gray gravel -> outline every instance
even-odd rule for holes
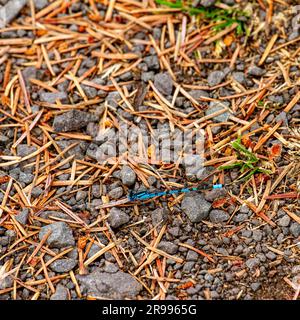
[[[21,157],[24,157],[36,151],[38,149],[34,146],[29,146],[26,144],[19,144],[17,147],[17,155]]]
[[[173,88],[173,81],[169,73],[165,72],[166,73],[159,73],[155,75],[154,80],[154,85],[162,94],[167,96],[172,94]]]
[[[67,100],[68,98],[68,96],[66,92],[56,92],[58,93],[50,92],[41,92],[40,95],[40,100],[43,102],[51,103],[55,103],[57,99],[58,100]]]
[[[234,72],[232,75],[234,80],[243,85],[247,84],[247,80],[245,74],[242,72]]]
[[[68,297],[68,289],[64,286],[60,284],[59,283],[56,287],[56,289],[55,293],[51,295],[50,300],[69,300]]]
[[[78,110],[71,110],[55,117],[53,123],[53,129],[58,132],[65,132],[78,130],[78,129],[86,127],[88,123],[95,121],[97,121],[98,117],[96,115]]]
[[[51,231],[51,233],[46,242],[51,248],[62,248],[75,245],[75,241],[74,239],[72,230],[67,223],[63,222],[56,222],[44,227],[42,227],[39,233],[39,239],[41,240],[45,234],[49,231]]]
[[[259,266],[260,262],[260,260],[256,258],[249,258],[245,263],[246,265],[249,269],[253,269],[258,266]]]
[[[126,213],[121,210],[116,208],[112,208],[110,211],[109,217],[108,218],[108,222],[112,228],[117,228],[129,222],[130,218]]]
[[[210,115],[216,112],[227,108],[228,106],[229,108],[229,102],[225,101],[219,102],[217,102],[211,101],[209,107],[205,112],[206,116]],[[213,118],[214,121],[219,122],[227,122],[230,115],[229,111],[224,111],[223,113],[214,117]]]
[[[216,223],[226,222],[230,217],[230,215],[226,212],[222,210],[215,209],[210,212],[209,217],[211,222]]]
[[[192,193],[185,195],[185,196],[182,201],[181,206],[182,209],[186,215],[187,215],[191,222],[195,223],[207,218],[211,207],[211,204],[205,200],[203,194],[199,193]]]
[[[293,222],[295,223],[292,223],[290,227],[290,231],[293,236],[297,238],[298,237],[300,236],[300,224],[296,223],[298,222]]]
[[[253,203],[252,182],[256,183],[259,202],[263,197],[265,185],[257,174],[244,190],[237,179],[240,173],[238,169],[224,170],[224,189],[212,189],[216,175],[206,180],[201,191],[182,195],[175,200],[172,195],[130,205],[126,204],[102,210],[96,209],[108,197],[110,201],[124,199],[130,191],[136,192],[145,190],[144,181],[126,164],[115,168],[102,157],[112,147],[118,147],[114,140],[123,128],[124,121],[141,129],[143,137],[149,136],[149,129],[158,130],[161,138],[173,128],[169,116],[152,105],[157,103],[149,82],[153,82],[158,91],[171,103],[175,92],[174,80],[162,65],[155,49],[149,40],[150,33],[163,51],[174,48],[167,22],[153,26],[152,30],[136,27],[126,29],[127,19],[119,16],[119,9],[115,6],[108,29],[116,22],[125,25],[124,38],[133,40],[130,44],[118,40],[112,43],[118,52],[138,54],[141,60],[135,67],[134,61],[116,60],[115,64],[104,66],[104,72],[92,71],[100,61],[90,54],[101,49],[101,42],[83,38],[79,41],[84,47],[76,52],[83,57],[72,69],[87,97],[99,101],[93,104],[86,103],[76,88],[68,90],[72,81],[57,77],[73,63],[74,53],[70,51],[61,53],[61,63],[56,51],[58,43],[46,48],[56,76],[52,77],[44,58],[40,66],[35,65],[35,55],[17,53],[26,47],[11,43],[9,52],[2,55],[12,61],[9,81],[17,76],[16,70],[22,71],[33,115],[22,106],[23,100],[22,91],[15,114],[1,116],[0,161],[9,161],[7,156],[27,156],[43,146],[46,141],[56,141],[49,149],[50,172],[39,172],[39,176],[47,179],[30,186],[35,176],[37,157],[12,165],[1,167],[0,176],[14,178],[6,205],[27,233],[37,231],[31,238],[17,243],[24,233],[9,228],[12,219],[6,210],[0,214],[4,224],[0,228],[0,271],[5,262],[11,271],[20,265],[25,253],[30,256],[48,229],[53,233],[31,263],[39,263],[34,267],[40,269],[39,255],[43,255],[46,262],[72,245],[72,251],[47,266],[49,277],[67,274],[72,270],[77,277],[84,300],[89,295],[111,299],[150,299],[158,293],[159,284],[153,290],[153,296],[132,276],[151,251],[145,249],[143,241],[152,246],[160,231],[165,228],[156,248],[184,260],[181,264],[171,259],[162,259],[164,275],[170,275],[181,282],[168,282],[167,299],[205,300],[208,292],[212,299],[233,300],[269,299],[293,297],[293,289],[282,279],[286,277],[296,284],[300,276],[299,246],[300,226],[281,209],[287,207],[300,217],[297,199],[267,200],[265,214],[271,217],[276,226],[268,224],[245,205],[234,199],[233,195]],[[265,21],[266,13],[257,5],[252,7],[254,19],[247,19],[247,28],[251,24],[258,33],[245,36],[235,35],[233,42],[217,54],[216,43],[199,47],[202,59],[230,59],[239,45],[241,49],[235,64],[199,61],[189,49],[193,43],[186,47],[185,54],[197,64],[200,73],[195,72],[184,56],[175,61],[172,53],[165,55],[176,78],[176,82],[200,104],[196,107],[180,90],[170,111],[175,124],[174,134],[181,131],[179,127],[225,108],[224,113],[199,124],[215,144],[238,133],[238,129],[255,120],[254,124],[243,132],[255,145],[264,133],[259,130],[266,125],[271,128],[282,119],[283,125],[275,131],[290,141],[291,128],[296,127],[300,114],[300,105],[296,104],[288,113],[283,111],[297,93],[297,83],[300,73],[297,65],[286,66],[285,57],[278,50],[270,53],[263,65],[257,66],[267,44],[278,26],[270,24],[268,34],[258,26]],[[219,164],[203,168],[202,158],[197,153],[187,155],[178,167],[174,178],[171,166],[150,162],[156,175],[145,175],[151,190],[166,190],[162,178],[170,187],[197,182],[216,169]],[[0,0],[0,26],[3,7],[9,4],[10,26],[0,34],[1,41],[13,41],[17,38],[39,40],[44,37],[30,29],[13,27],[30,24],[30,7],[28,1],[19,1],[20,6],[12,7],[16,0]],[[69,277],[53,280],[55,294],[50,293],[47,283],[37,286],[41,300],[78,300],[75,286]],[[270,176],[272,183],[293,159],[288,145],[283,145],[273,134],[257,153],[268,157],[268,148],[277,144],[282,144],[282,155],[271,160],[259,162],[258,166],[271,164],[276,170]],[[56,16],[63,21],[70,14],[81,13],[77,24],[56,24],[68,32],[79,32],[81,19],[88,22],[90,10],[88,2],[77,1]],[[292,16],[278,2],[274,3],[273,19],[283,12],[285,20],[274,47],[300,35],[292,26]],[[118,262],[114,251],[109,250],[86,267],[86,275],[78,275],[79,255],[77,245],[85,235],[84,262],[96,254],[112,241],[117,241]],[[253,97],[257,94],[243,96],[243,90],[259,90],[259,85],[268,81],[273,74],[278,74],[271,87],[284,89],[274,92],[267,92],[260,101],[255,101],[255,112],[250,114]],[[44,207],[40,205],[50,194],[93,228],[58,221],[72,221],[68,214],[57,209],[55,201],[48,201]],[[44,114],[31,131],[31,140],[23,139],[14,152],[11,146],[25,131],[15,117],[30,124],[40,109]],[[233,155],[229,142],[215,149],[205,142],[205,161]],[[81,176],[81,181],[93,181],[92,185],[77,183],[71,186],[54,186],[71,179],[71,167],[76,160],[76,178],[88,168],[77,160],[83,160],[91,164],[90,171]],[[18,273],[18,279],[24,283],[45,279],[43,274],[34,275],[25,260]],[[298,177],[288,172],[283,185],[278,186],[272,194],[294,191]],[[35,292],[21,286],[17,288],[17,299],[30,300]],[[128,107],[112,83],[112,75],[136,112],[128,112]],[[285,80],[278,65],[279,60],[287,69],[293,87],[284,88]],[[153,280],[147,277],[147,270],[143,269],[137,276],[152,290]],[[192,5],[210,7],[220,2],[213,0],[193,0]],[[248,5],[242,1],[222,0],[223,5],[238,7],[242,10]],[[104,22],[108,4],[100,1],[95,4]],[[52,92],[29,80],[36,79],[46,84],[53,83],[58,92]],[[12,288],[13,276],[7,276],[0,284],[0,290]],[[34,0],[36,13],[49,4],[50,0]],[[22,188],[31,206],[21,201],[16,185]],[[184,13],[187,20],[186,40],[190,38],[192,24],[188,14]],[[3,201],[8,184],[0,182],[0,205]],[[7,59],[0,67],[0,84],[4,83]],[[182,245],[182,242],[213,257],[214,263],[203,255]],[[181,23],[174,23],[175,41],[183,28]],[[39,155],[39,169],[45,165],[47,153],[43,152]],[[0,294],[0,300],[12,299],[14,290]],[[69,136],[66,132],[90,136],[92,140]],[[297,52],[296,42],[284,47],[286,51]],[[62,104],[73,105],[72,109],[55,107],[58,98]],[[58,148],[64,152],[71,144],[77,144],[62,156],[58,156]],[[45,124],[53,127],[46,136],[41,128]],[[138,152],[138,139],[133,137],[131,147]],[[0,108],[11,114],[11,102]],[[75,158],[63,165],[54,168],[71,155]],[[240,93],[240,97],[224,101],[224,97]],[[105,182],[102,181],[110,168],[115,169]],[[183,290],[181,285],[191,281],[195,284]],[[99,131],[99,123],[106,125],[107,131]],[[18,79],[12,86],[14,94],[19,85]],[[127,152],[126,146],[120,146],[119,154]],[[183,15],[177,12],[173,17],[179,21]],[[164,27],[166,32],[165,43],[161,44]],[[107,170],[98,169],[92,164],[105,166]],[[130,71],[118,73],[126,66],[130,67]],[[148,267],[157,268],[155,259]],[[153,170],[139,163],[140,169]],[[92,70],[82,82],[81,76]],[[104,90],[88,85],[102,85]],[[279,250],[284,254],[277,254],[272,248]],[[105,219],[95,224],[100,216]],[[113,48],[108,48],[107,53],[114,52]]]
[[[223,71],[214,71],[210,73],[207,79],[209,86],[215,86],[219,84],[224,80],[225,76],[225,75]]]
[[[162,208],[158,208],[151,212],[151,213],[152,224],[155,226],[159,224],[160,223],[165,223],[167,221],[168,217],[168,213],[166,209]]]
[[[3,28],[15,18],[27,3],[27,0],[11,0],[4,6],[0,8],[0,28]]]
[[[57,273],[64,273],[68,272],[72,270],[77,266],[78,262],[78,260],[66,258],[68,259],[63,258],[65,259],[58,259],[56,260],[52,263],[50,265],[51,270]]]
[[[178,246],[172,243],[173,242],[165,241],[161,241],[158,246],[158,248],[168,253],[174,255],[172,254],[176,254],[178,250]]]
[[[251,66],[250,68],[249,66],[248,73],[249,75],[256,76],[258,77],[264,75],[265,71],[265,70],[259,67],[255,66]]]
[[[109,273],[103,272],[99,269],[95,269],[93,272],[88,275],[84,276],[77,275],[78,282],[83,288],[86,293],[90,295],[106,297],[112,299],[119,299],[130,298],[134,299],[143,288],[141,284],[132,276],[127,273],[121,271],[114,273]]]
[[[135,184],[136,179],[136,175],[134,171],[128,166],[123,166],[123,168],[121,170],[121,175],[122,183],[127,186],[129,187]]]
[[[29,214],[29,210],[28,208],[24,208],[20,213],[15,216],[16,220],[23,225],[25,225],[27,223]]]
[[[282,227],[286,227],[289,226],[291,220],[289,216],[287,215],[285,215],[279,219],[278,224],[278,225]]]

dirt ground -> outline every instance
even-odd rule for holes
[[[145,0],[67,0],[1,0],[0,6],[0,300],[152,299],[157,300],[258,300],[267,299],[298,300],[300,290],[300,192],[300,90],[300,9],[297,1],[281,0],[236,1],[232,0],[165,1]]]

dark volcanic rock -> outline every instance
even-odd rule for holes
[[[62,285],[60,284],[58,284],[56,288],[56,290],[54,294],[50,297],[50,300],[68,300],[68,289]]]
[[[130,219],[128,215],[124,212],[121,210],[116,208],[112,208],[110,211],[110,216],[109,214],[108,221],[109,223],[112,228],[117,228],[124,224],[126,224],[129,220]]]
[[[208,217],[209,211],[211,207],[210,203],[206,201],[203,195],[198,193],[192,193],[185,195],[181,205],[182,210],[183,210],[191,221],[192,222],[199,222],[204,219]]]
[[[68,98],[68,96],[66,92],[40,92],[40,100],[44,102],[51,103],[55,103],[57,99],[58,100],[67,100]]]
[[[109,297],[107,298],[116,299],[135,298],[142,289],[142,286],[135,278],[128,274],[121,271],[114,273],[109,273],[103,272],[99,269],[95,269],[91,274],[84,276],[77,275],[77,278],[80,284],[85,290],[89,294],[91,295]]]
[[[3,28],[8,24],[16,17],[26,4],[27,2],[27,0],[10,0],[10,1],[0,8],[0,28]]]
[[[98,120],[97,116],[87,112],[85,112],[78,110],[71,110],[55,117],[54,120],[53,125],[53,129],[57,132],[62,132],[75,131],[82,128],[86,127],[89,122],[93,122]]]
[[[50,229],[51,233],[46,242],[51,248],[63,248],[69,246],[73,246],[75,245],[75,241],[72,232],[71,228],[64,222],[57,222],[52,224],[51,224],[41,228],[40,232],[39,233],[39,239],[41,240],[46,233],[47,233]]]
[[[215,209],[211,211],[209,215],[210,219],[211,222],[215,223],[219,223],[227,221],[230,217],[230,215],[226,212],[222,210]]]
[[[171,76],[168,74],[170,73],[158,73],[160,74],[156,74],[154,80],[154,85],[162,94],[167,96],[172,94],[173,86],[173,82]]]

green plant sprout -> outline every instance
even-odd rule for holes
[[[264,173],[269,175],[271,172],[270,170],[264,169],[256,165],[259,161],[255,154],[248,150],[241,142],[241,137],[238,138],[238,139],[231,143],[231,145],[236,152],[237,150],[239,160],[231,164],[218,167],[219,170],[229,170],[235,168],[239,168],[242,175],[240,176],[239,180],[243,180],[244,181],[248,180],[252,176],[257,173]]]
[[[211,7],[207,8],[203,7],[193,7],[187,0],[186,2],[181,0],[176,0],[176,2],[172,2],[164,0],[156,0],[156,3],[167,6],[174,9],[179,9],[183,12],[187,12],[190,15],[202,15],[206,19],[208,19],[213,22],[221,22],[212,28],[217,31],[224,29],[227,27],[229,27],[235,23],[237,23],[237,27],[236,31],[238,35],[242,35],[246,30],[245,25],[244,27],[244,22],[241,18],[249,17],[247,13],[237,9],[233,8],[227,9],[223,9],[216,7]]]

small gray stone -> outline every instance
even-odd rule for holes
[[[4,247],[6,247],[10,242],[10,240],[8,236],[4,236],[0,237],[0,245]]]
[[[288,41],[291,41],[297,38],[297,36],[298,38],[300,33],[299,30],[295,30],[289,34]]]
[[[34,187],[32,190],[31,195],[36,198],[40,196],[44,191],[41,187]]]
[[[178,252],[178,247],[177,245],[172,243],[173,242],[165,241],[161,241],[158,246],[158,250],[159,249],[166,252],[170,254],[176,254],[177,250]]]
[[[274,252],[270,251],[268,252],[267,252],[265,256],[269,259],[273,261],[274,260],[275,260],[277,256],[276,255]]]
[[[23,78],[26,86],[29,86],[31,84],[29,80],[32,79],[37,79],[38,77],[38,69],[34,67],[27,67],[22,70],[22,72]]]
[[[211,222],[215,223],[219,223],[227,221],[230,217],[230,215],[226,212],[222,210],[216,209],[215,209],[211,211],[209,215],[210,219]]]
[[[34,175],[30,173],[20,172],[19,177],[19,182],[22,182],[26,184],[26,185],[32,182],[34,178]]]
[[[51,231],[51,233],[46,242],[49,246],[51,248],[63,248],[69,246],[73,246],[75,245],[75,241],[73,236],[72,229],[64,222],[56,222],[41,228],[40,232],[39,233],[39,240],[42,240],[43,236],[50,231]]]
[[[15,241],[16,237],[16,231],[12,230],[7,230],[5,233],[6,236],[8,236],[10,241]]]
[[[208,98],[209,96],[209,95],[206,91],[202,90],[192,90],[188,92],[190,96],[191,96],[196,100],[201,99],[199,98],[204,97]]]
[[[14,283],[13,278],[9,275],[5,277],[3,278],[5,279],[1,279],[0,284],[0,290],[6,289],[7,288],[12,287],[13,283]],[[2,266],[1,264],[0,267],[0,271],[2,267]]]
[[[77,248],[74,248],[74,249],[67,253],[66,256],[67,257],[71,259],[78,260],[78,252]]]
[[[252,238],[256,241],[258,242],[262,240],[263,234],[261,230],[254,230],[252,233]]]
[[[178,237],[180,233],[180,228],[178,227],[173,227],[168,229],[168,233],[172,235],[174,237]]]
[[[239,210],[239,212],[244,214],[248,214],[250,210],[249,210],[248,206],[244,205],[242,205]]]
[[[144,58],[144,62],[145,62],[149,70],[153,69],[155,70],[159,69],[160,66],[158,57],[156,56],[158,55],[150,55],[152,56],[147,56]]]
[[[236,215],[234,219],[236,223],[237,222],[242,222],[248,219],[248,215],[246,214],[245,214],[239,213],[241,214]]]
[[[1,134],[0,135],[0,145],[6,145],[9,140],[9,138]]]
[[[227,282],[233,281],[235,277],[235,274],[232,272],[226,272],[225,274],[225,278]]]
[[[226,101],[219,102],[211,101],[208,109],[206,109],[205,114],[207,116],[212,114],[218,111],[228,108],[230,104]],[[214,121],[219,122],[226,122],[230,116],[230,112],[228,111],[224,111],[223,113],[212,118]]]
[[[183,210],[190,220],[191,222],[195,223],[207,218],[211,207],[211,204],[205,200],[203,194],[199,193],[188,193],[183,199],[181,205],[182,210]]]
[[[50,219],[54,217],[55,218],[64,219],[68,219],[69,217],[68,215],[62,212],[57,211],[45,210],[47,211],[43,211],[40,215],[43,219]]]
[[[110,198],[115,199],[115,200],[121,198],[123,194],[123,189],[122,187],[118,187],[113,189],[108,193],[110,194],[108,194]]]
[[[53,127],[56,132],[62,132],[73,131],[86,127],[89,122],[93,122],[98,120],[98,117],[96,115],[78,110],[72,110],[59,115],[55,116],[53,123]]]
[[[151,80],[152,81],[154,81],[154,77],[155,75],[153,71],[148,71],[150,72],[142,72],[141,76],[141,80],[147,83]]]
[[[243,85],[247,83],[247,80],[244,73],[242,72],[234,72],[232,75],[234,80]]]
[[[83,276],[79,275],[78,274],[77,278],[80,284],[86,292],[90,295],[107,297],[113,299],[134,299],[142,289],[142,286],[134,277],[129,274],[119,271],[115,273],[111,273],[101,272],[101,270],[97,268],[91,274]]]
[[[70,271],[75,268],[78,263],[78,261],[74,259],[64,258],[62,259],[58,259],[56,260],[52,263],[50,265],[51,270],[57,273],[65,273]]]
[[[261,287],[261,283],[256,282],[254,283],[253,283],[250,285],[251,289],[255,292]]]
[[[189,250],[187,254],[186,259],[188,261],[198,261],[199,256],[198,253],[192,250]]]
[[[89,99],[92,99],[96,97],[97,95],[98,90],[95,88],[90,86],[82,85],[82,90],[83,88],[84,92]]]
[[[212,202],[217,199],[226,195],[226,191],[223,187],[222,189],[213,189],[206,192],[205,193],[205,199],[210,202]]]
[[[27,3],[27,0],[10,0],[10,1],[0,8],[0,28],[4,28],[4,27],[15,19],[19,13]]]
[[[94,255],[99,251],[101,250],[101,249],[99,245],[93,243],[87,255],[87,257],[88,259]]]
[[[158,208],[151,212],[152,225],[153,224],[155,226],[159,224],[160,223],[165,223],[167,221],[168,217],[168,211],[166,209],[162,208]]]
[[[40,92],[39,96],[41,101],[49,103],[55,103],[57,99],[58,100],[67,100],[68,98],[68,96],[66,92]]]
[[[84,141],[81,141],[79,144],[78,142],[80,141],[74,139],[70,139],[66,140],[61,140],[56,142],[61,149],[63,150],[75,143],[78,143],[77,145],[76,145],[68,150],[65,154],[66,156],[70,156],[75,155],[75,159],[80,159],[84,158],[88,145],[88,143]],[[69,168],[69,166],[65,167],[63,168],[65,169]],[[61,166],[60,169],[63,169]]]
[[[251,269],[255,268],[256,267],[260,264],[260,260],[256,258],[249,258],[245,263],[248,268]]]
[[[278,122],[283,121],[283,125],[288,126],[288,122],[287,113],[283,111],[281,112],[275,117],[275,121]]]
[[[263,253],[259,253],[256,255],[256,259],[257,258],[262,262],[266,262],[266,257]]]
[[[77,192],[76,195],[76,201],[84,200],[86,198],[88,194],[88,192],[84,190],[81,190]]]
[[[119,267],[114,263],[107,261],[105,261],[105,263],[104,270],[102,271],[109,273],[115,273],[119,271]]]
[[[292,223],[290,227],[290,231],[293,236],[297,238],[298,237],[300,236],[300,224],[296,223],[298,222],[293,222],[295,223]]]
[[[161,93],[162,94],[167,96],[172,94],[173,88],[173,81],[169,73],[165,72],[166,73],[159,73],[155,75],[154,81],[154,85]]]
[[[17,147],[17,155],[21,157],[24,157],[36,151],[38,149],[34,146],[29,146],[26,144],[19,144]]]
[[[282,95],[272,95],[268,96],[268,99],[273,102],[277,104],[281,104],[280,105],[284,103],[284,99]]]
[[[121,170],[121,175],[122,183],[127,186],[131,186],[135,184],[136,179],[136,175],[134,171],[128,166],[123,166],[123,168]]]
[[[16,220],[23,225],[25,225],[27,222],[29,214],[29,210],[28,208],[24,208],[19,214],[15,216]]]
[[[36,9],[40,10],[47,6],[49,2],[47,1],[49,0],[34,0],[34,4]]]
[[[123,81],[128,81],[132,79],[133,77],[133,73],[130,71],[128,71],[120,75],[120,79]]]
[[[129,222],[130,218],[126,213],[121,210],[116,208],[112,208],[110,211],[110,216],[109,214],[108,221],[109,223],[112,228],[117,228]]]
[[[224,72],[220,71],[214,71],[210,73],[207,79],[209,86],[213,87],[221,83],[225,77],[225,76]]]
[[[195,262],[193,261],[187,261],[184,265],[182,271],[185,273],[190,273],[195,264]]]
[[[118,102],[121,98],[120,94],[116,91],[112,91],[114,92],[111,92],[107,95],[106,100],[108,104],[109,105],[115,108],[119,107],[118,106]]]
[[[248,72],[249,75],[256,76],[258,77],[263,75],[266,71],[263,69],[254,65],[254,66],[249,67]]]
[[[199,155],[195,154],[187,154],[186,156],[185,154],[183,161],[183,165],[185,169],[186,175],[192,177],[197,177],[199,180],[203,176],[205,172],[205,168],[203,168],[203,164],[204,158]]]
[[[56,288],[56,290],[54,294],[50,297],[50,300],[68,300],[69,295],[68,294],[68,289],[62,285],[60,284],[58,284]]]
[[[278,225],[282,227],[288,227],[290,223],[291,220],[289,216],[287,215],[285,215],[278,220]]]

